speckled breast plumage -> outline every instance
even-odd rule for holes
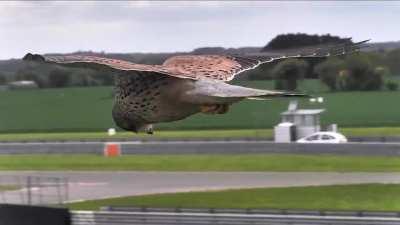
[[[157,114],[160,109],[157,103],[160,98],[161,92],[161,87],[168,85],[168,77],[157,74],[140,74],[140,71],[132,74],[122,75],[116,77],[115,98],[116,103],[123,111],[127,115],[123,116],[128,118],[133,116],[136,117],[140,117],[144,120],[149,120]]]
[[[134,73],[129,73],[116,76],[115,101],[113,111],[113,117],[116,123],[127,129],[129,129],[130,124],[154,123],[161,122],[165,122],[184,118],[198,111],[196,106],[179,101],[178,90],[173,90],[178,86],[184,88],[183,80],[157,73],[147,73],[136,72]],[[181,110],[176,110],[178,108]]]

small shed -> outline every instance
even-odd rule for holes
[[[289,122],[282,122],[274,127],[274,136],[275,142],[284,143],[295,141],[296,133],[294,124]]]
[[[22,80],[20,81],[16,81],[8,83],[8,89],[13,90],[30,89],[37,89],[38,87],[37,83],[35,81],[27,80]]]
[[[294,124],[295,128],[295,135],[296,135],[295,139],[298,139],[319,131],[321,130],[320,119],[320,114],[326,110],[324,109],[298,109],[297,106],[298,105],[297,101],[291,101],[289,105],[288,110],[282,113],[281,114],[281,123],[290,123]]]

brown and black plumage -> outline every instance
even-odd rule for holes
[[[253,69],[262,64],[289,58],[322,57],[341,55],[358,51],[365,41],[357,43],[347,43],[330,46],[301,49],[294,52],[288,51],[270,56],[255,55],[249,56],[221,55],[182,55],[169,58],[161,65],[150,65],[138,64],[126,61],[92,56],[77,55],[45,56],[28,53],[23,59],[25,60],[52,63],[73,67],[84,67],[99,70],[111,70],[116,71],[120,74],[116,77],[116,94],[112,114],[115,123],[123,129],[137,132],[144,128],[148,133],[152,133],[152,124],[180,120],[197,113],[218,114],[226,113],[230,105],[243,99],[264,98],[287,96],[302,96],[297,94],[278,91],[262,90],[232,85],[225,83],[231,80],[237,75],[247,70]]]

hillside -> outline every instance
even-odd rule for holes
[[[390,51],[395,49],[399,49],[400,47],[400,41],[395,41],[391,42],[369,43],[369,47],[364,50],[365,51]]]

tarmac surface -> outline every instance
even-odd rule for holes
[[[0,181],[4,183],[8,180],[19,178],[23,179],[28,176],[51,177],[68,178],[68,202],[132,195],[139,195],[161,193],[214,190],[242,188],[306,186],[315,185],[349,184],[370,183],[400,183],[400,173],[373,173],[353,172],[347,173],[325,172],[139,172],[131,171],[109,172],[47,172],[25,171],[10,171],[6,172],[2,171],[0,175]],[[3,192],[0,197],[7,203],[20,202],[23,194],[26,190],[13,191]],[[46,194],[46,191],[38,187],[32,187],[32,195],[38,192]]]
[[[279,154],[283,153],[294,154],[326,154],[349,155],[376,156],[400,156],[400,143],[381,143],[383,142],[329,144],[277,143],[269,141],[253,140],[217,141],[213,141],[144,141],[118,142],[120,146],[123,155],[146,154],[267,154],[272,153]],[[5,143],[0,143],[0,154],[93,154],[102,155],[106,146],[107,142],[86,142],[69,141],[65,142],[35,142],[17,143],[13,142]]]

